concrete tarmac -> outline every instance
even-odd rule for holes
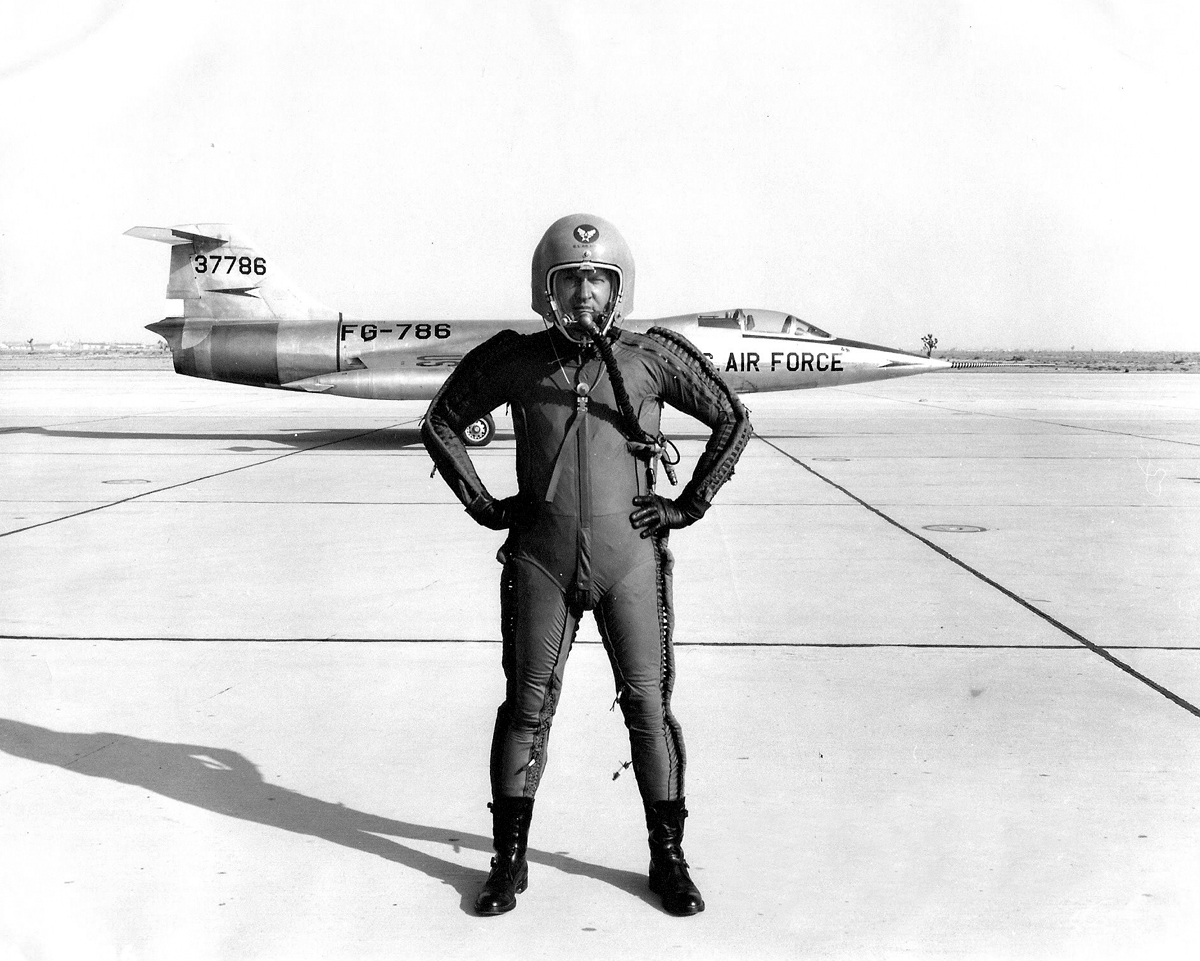
[[[500,696],[497,534],[475,527],[436,477],[415,431],[424,404],[369,402],[247,389],[152,372],[0,372],[0,959],[740,958],[1049,958],[1192,957],[1200,926],[1200,378],[1193,375],[970,372],[795,394],[746,396],[758,435],[704,522],[675,535],[678,676],[674,705],[689,745],[687,855],[709,908],[694,919],[668,917],[645,887],[645,833],[609,668],[590,621],[573,650],[530,838],[531,885],[511,915],[481,920],[470,909],[490,856],[486,754]],[[475,458],[496,494],[512,492],[513,441],[502,418],[500,439]],[[704,442],[700,425],[669,415],[688,473]]]

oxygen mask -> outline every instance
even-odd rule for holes
[[[582,329],[588,336],[593,337],[599,336],[600,331],[596,323],[596,314],[590,307],[582,306],[572,311],[571,318],[574,325]]]
[[[589,342],[593,331],[597,331],[594,311],[577,309],[568,312],[556,310],[554,314],[554,325],[564,337],[579,345]]]

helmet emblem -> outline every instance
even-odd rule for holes
[[[598,237],[599,230],[591,224],[580,224],[574,230],[574,238],[581,243],[588,244],[593,243]]]

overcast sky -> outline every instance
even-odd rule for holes
[[[0,26],[0,341],[154,340],[142,327],[177,307],[164,299],[169,251],[162,245],[121,236],[132,225],[232,223],[316,298],[356,318],[529,318],[529,255],[546,226],[562,214],[588,210],[614,222],[632,244],[638,268],[637,317],[741,306],[789,310],[837,334],[916,351],[928,331],[945,347],[1200,350],[1194,279],[1199,262],[1196,4],[1147,0],[1006,2],[563,2],[450,0],[367,3],[62,0],[53,4],[5,2]]]

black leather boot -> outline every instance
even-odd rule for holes
[[[649,885],[651,890],[660,895],[663,907],[668,913],[678,916],[690,916],[703,911],[705,907],[701,894],[690,878],[681,845],[687,811],[684,805],[684,799],[654,802],[645,809],[651,856],[649,872]]]
[[[499,797],[488,805],[492,812],[493,824],[493,844],[496,855],[492,858],[490,874],[474,904],[475,913],[490,917],[510,911],[516,906],[516,895],[527,889],[528,869],[525,855],[534,799],[523,797]]]

